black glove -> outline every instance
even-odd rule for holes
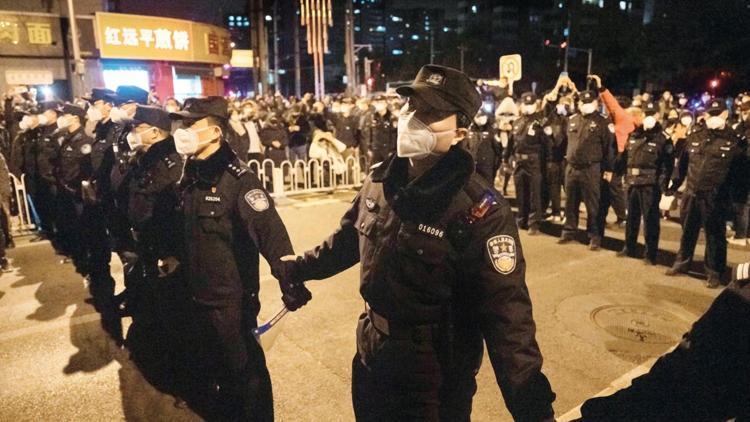
[[[299,257],[294,260],[281,260],[279,269],[281,274],[277,274],[282,294],[282,300],[289,311],[295,311],[309,302],[312,297],[311,292],[305,287],[304,283],[299,275],[298,268],[298,261],[303,258]]]

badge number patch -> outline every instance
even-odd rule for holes
[[[244,197],[246,202],[250,205],[253,210],[260,212],[267,210],[269,207],[269,201],[267,196],[262,190],[258,189],[254,189],[246,193]]]
[[[489,256],[495,269],[498,273],[506,275],[511,273],[515,270],[517,260],[516,247],[514,238],[508,235],[499,235],[488,239],[486,244]]]

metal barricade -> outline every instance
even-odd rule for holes
[[[336,164],[330,159],[310,159],[306,161],[298,160],[294,162],[286,160],[276,165],[270,159],[266,159],[261,162],[257,160],[250,160],[247,165],[257,176],[266,189],[276,198],[295,195],[325,192],[330,192],[341,189],[355,189],[361,186],[363,178],[360,160],[352,156],[344,160],[345,167],[341,173],[336,173]]]
[[[31,211],[34,205],[29,203],[26,187],[26,178],[23,174],[20,179],[11,174],[10,175],[13,185],[13,190],[12,194],[17,204],[18,212],[18,216],[10,216],[9,222],[12,236],[21,235],[32,233],[37,228]]]

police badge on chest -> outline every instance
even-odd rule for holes
[[[516,247],[514,238],[508,235],[499,235],[488,239],[486,244],[489,256],[496,271],[501,274],[510,274],[515,270],[517,260]]]

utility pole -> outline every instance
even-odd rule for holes
[[[295,8],[294,29],[294,60],[295,82],[295,96],[299,98],[301,97],[301,74],[300,53],[299,26],[298,9]]]
[[[432,24],[430,27],[430,59],[429,63],[432,64],[434,63],[434,31],[432,28]]]
[[[83,60],[81,58],[81,54],[79,42],[77,23],[75,17],[75,13],[73,0],[67,0],[69,19],[70,32],[73,51],[74,65],[73,74],[74,76],[71,81],[71,90],[73,97],[83,95],[83,76],[85,68]]]
[[[268,90],[268,50],[266,30],[264,20],[263,0],[249,0],[249,7],[251,26],[251,48],[254,50],[256,63],[255,74],[255,86],[253,90],[258,94],[265,94]]]
[[[347,80],[347,95],[354,95],[356,85],[355,64],[354,30],[354,25],[353,4],[352,0],[346,0],[345,7],[345,61]]]
[[[280,93],[281,89],[280,88],[281,85],[279,79],[279,62],[280,64],[279,55],[278,22],[278,0],[274,0],[272,9],[273,11],[273,38],[274,60],[274,89],[276,93]]]
[[[567,25],[566,29],[567,33],[566,40],[566,44],[564,54],[564,72],[568,72],[568,63],[569,49],[571,42],[571,34],[572,30],[571,25],[571,19],[570,4],[569,2],[567,12]]]

